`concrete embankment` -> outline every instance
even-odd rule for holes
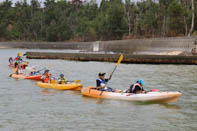
[[[86,42],[0,42],[0,47],[7,48],[17,48],[38,49],[67,49],[85,51],[108,52],[112,52],[130,54],[159,54],[168,54],[175,51],[180,52],[191,52],[192,48],[197,48],[197,37],[175,37],[173,38],[164,38],[144,39],[138,39],[124,40],[106,41]]]
[[[81,53],[64,53],[46,52],[27,52],[26,55],[27,58],[32,59],[62,59],[67,60],[86,61],[100,61],[113,62],[117,62],[118,58],[119,58],[120,54],[107,54]],[[130,63],[149,64],[192,64],[197,65],[197,56],[178,56],[160,55],[139,55],[125,54],[122,63]]]
[[[91,50],[92,48],[92,42],[0,42],[0,47],[5,48],[14,48],[31,49],[65,49],[82,50]]]

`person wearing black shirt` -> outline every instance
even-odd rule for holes
[[[96,80],[96,84],[97,88],[99,88],[103,91],[113,91],[113,89],[108,87],[106,87],[107,82],[110,80],[112,75],[110,75],[109,79],[106,79],[104,78],[106,73],[99,72],[101,73],[97,74],[99,75],[99,79]]]
[[[132,84],[128,90],[127,89],[126,93],[132,93],[137,94],[142,93],[146,93],[146,91],[144,91],[143,87],[145,84],[146,83],[142,80],[138,80],[135,84]]]

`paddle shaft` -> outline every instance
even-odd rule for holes
[[[116,69],[118,65],[116,65],[112,72],[110,77],[108,78],[112,78],[112,76]]]

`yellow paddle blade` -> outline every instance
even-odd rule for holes
[[[77,83],[81,83],[81,80],[76,80],[73,82]]]
[[[121,54],[117,63],[117,65],[120,64],[123,59],[123,54]]]
[[[15,68],[13,68],[13,70],[15,73],[17,69]]]
[[[51,80],[51,84],[57,84],[59,82],[56,80]]]
[[[19,56],[22,56],[23,54],[23,52],[19,52]]]

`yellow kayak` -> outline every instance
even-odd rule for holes
[[[82,84],[80,83],[71,83],[63,84],[51,83],[47,83],[39,82],[36,84],[40,87],[45,88],[49,88],[59,90],[81,90],[82,86]]]

